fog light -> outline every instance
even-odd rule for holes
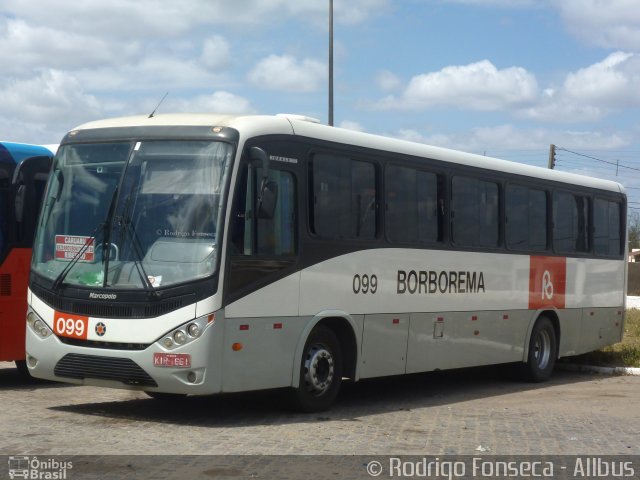
[[[174,333],[173,338],[176,344],[181,345],[185,343],[186,341],[186,335],[183,331],[179,330]]]
[[[173,346],[173,342],[172,339],[167,337],[163,341],[163,343],[166,348],[170,348]]]
[[[187,376],[187,380],[192,383],[195,383],[196,381],[196,373],[194,372],[189,372]]]
[[[36,358],[30,355],[27,355],[26,360],[29,367],[34,368],[37,364],[38,362]]]
[[[188,326],[188,327],[187,331],[190,336],[194,338],[198,337],[200,334],[200,329],[197,324],[193,323]]]

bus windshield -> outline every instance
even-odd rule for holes
[[[49,182],[36,238],[32,266],[34,272],[53,281],[55,286],[63,283],[67,285],[124,289],[152,289],[209,276],[214,273],[217,261],[217,233],[221,221],[220,202],[227,172],[231,163],[233,148],[231,144],[214,141],[173,141],[163,140],[63,145],[58,152]]]

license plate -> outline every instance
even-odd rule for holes
[[[159,353],[154,353],[154,367],[168,367],[187,368],[191,366],[191,354],[181,354]]]

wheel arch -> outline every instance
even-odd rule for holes
[[[335,334],[339,341],[344,363],[343,370],[344,376],[357,380],[359,376],[358,359],[360,356],[360,347],[359,336],[356,332],[361,332],[361,328],[358,328],[358,322],[350,315],[345,312],[332,310],[330,311],[324,311],[314,316],[301,333],[295,351],[291,385],[295,388],[299,387],[301,361],[305,344],[313,329],[319,325],[323,325],[331,329]]]

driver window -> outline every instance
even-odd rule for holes
[[[232,219],[231,250],[233,256],[241,255],[246,256],[256,255],[269,256],[290,256],[296,253],[296,230],[295,181],[293,176],[290,172],[270,169],[268,177],[278,185],[275,214],[272,219],[255,219],[258,191],[260,187],[262,178],[262,168],[251,165],[245,165],[240,173],[240,179],[237,186],[235,206]]]

